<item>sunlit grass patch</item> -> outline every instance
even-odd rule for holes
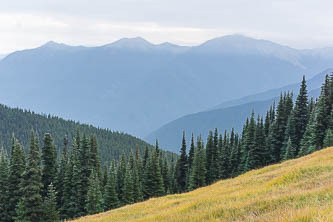
[[[188,193],[172,195],[159,198],[153,198],[147,201],[124,207],[97,215],[85,217],[77,220],[78,222],[89,221],[107,222],[111,221],[170,222],[178,222],[189,221],[194,222],[209,221],[232,222],[275,222],[279,221],[288,222],[304,222],[308,221],[315,222],[320,222],[333,221],[333,148],[328,148],[305,157],[285,162],[260,169],[251,171],[241,176],[231,179],[220,181],[210,186],[204,187]]]

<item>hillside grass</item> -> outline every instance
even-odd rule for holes
[[[79,222],[107,222],[112,221],[163,222],[189,221],[193,222],[200,221],[259,221],[272,222],[276,221],[295,222],[307,222],[314,221],[318,222],[333,221],[333,146],[314,153],[305,157],[285,162],[249,172],[236,178],[220,181],[212,185],[187,193],[175,195],[170,195],[127,206],[107,212],[81,218],[74,221]]]

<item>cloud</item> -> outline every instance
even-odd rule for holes
[[[14,0],[9,1],[2,0],[0,10],[0,53],[8,52],[19,49],[35,47],[49,40],[53,40],[70,44],[99,45],[108,43],[123,37],[141,36],[155,43],[167,41],[186,45],[197,44],[210,38],[233,33],[239,33],[253,37],[267,39],[298,48],[309,48],[333,45],[333,17],[331,13],[333,2],[326,0],[319,1],[307,0],[281,0],[277,1],[261,0],[236,0],[232,1],[220,0],[157,0],[56,0],[32,0],[28,1]]]

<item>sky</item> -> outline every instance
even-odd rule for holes
[[[19,0],[0,0],[0,54],[8,53],[18,50],[37,47],[51,40],[71,45],[78,45],[95,46],[110,43],[124,37],[135,37],[140,36],[153,43],[169,42],[181,45],[196,45],[215,37],[233,34],[240,34],[255,38],[269,40],[296,48],[315,48],[333,46],[333,2],[329,0],[188,0],[41,0],[23,1]]]

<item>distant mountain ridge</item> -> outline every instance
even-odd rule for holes
[[[271,89],[298,82],[303,74],[310,76],[328,67],[333,67],[330,50],[312,51],[296,50],[267,41],[236,35],[213,39],[194,47],[180,46],[169,43],[153,44],[139,37],[135,38],[125,38],[110,44],[96,47],[72,46],[51,41],[40,47],[33,49],[14,52],[0,61],[0,102],[13,107],[20,107],[42,112],[50,113],[102,127],[130,133],[140,137],[144,137],[156,129],[169,122],[187,114],[209,109],[220,103]]]

